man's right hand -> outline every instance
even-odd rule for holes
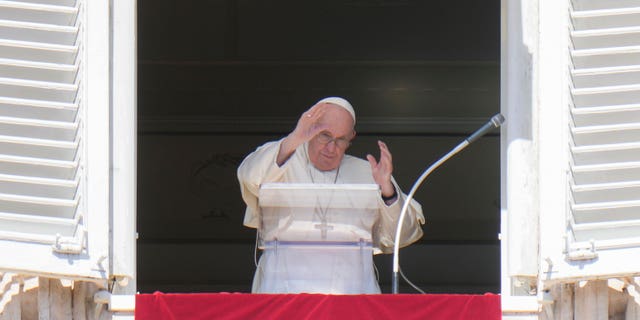
[[[328,103],[321,103],[313,106],[308,110],[302,114],[297,123],[296,127],[281,143],[280,149],[276,161],[276,162],[280,167],[284,164],[300,145],[310,140],[329,126],[321,123],[319,121],[326,111]]]

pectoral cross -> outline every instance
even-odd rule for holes
[[[322,240],[326,240],[328,230],[332,230],[334,229],[333,226],[327,224],[326,220],[323,219],[322,223],[320,224],[315,224],[313,228],[321,230],[321,236]]]

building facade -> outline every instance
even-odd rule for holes
[[[0,4],[0,119],[0,189],[0,298],[0,319],[85,319],[132,318],[135,288],[135,172],[136,164],[135,49],[135,4],[130,1],[7,1]],[[113,296],[128,294],[130,299],[119,304]]]
[[[504,319],[640,319],[640,204],[640,1],[636,0],[501,0],[501,111],[507,120],[501,131],[501,201],[502,303]],[[132,1],[84,0],[23,1],[0,2],[0,269],[0,319],[124,319],[133,317],[136,273],[136,6]]]
[[[502,293],[504,318],[553,319],[638,319],[638,277],[640,266],[634,256],[638,255],[640,210],[637,191],[640,153],[637,133],[640,116],[639,27],[638,11],[640,3],[636,1],[604,1],[575,0],[571,1],[502,1],[502,111],[508,120],[502,132]]]

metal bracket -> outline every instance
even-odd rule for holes
[[[596,252],[595,241],[591,239],[588,244],[584,244],[580,246],[571,246],[567,237],[566,249],[567,259],[571,261],[580,261],[596,259],[598,257],[598,253]]]
[[[57,233],[55,241],[52,246],[52,249],[54,252],[66,254],[80,254],[84,248],[84,244],[86,233],[82,227],[78,232],[75,237],[63,237]]]

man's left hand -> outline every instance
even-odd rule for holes
[[[380,160],[376,161],[375,157],[369,154],[366,157],[372,169],[372,173],[374,180],[381,188],[381,193],[383,197],[390,197],[395,193],[395,189],[391,181],[391,178],[393,170],[392,156],[386,144],[382,141],[378,141],[378,145],[380,149]]]

